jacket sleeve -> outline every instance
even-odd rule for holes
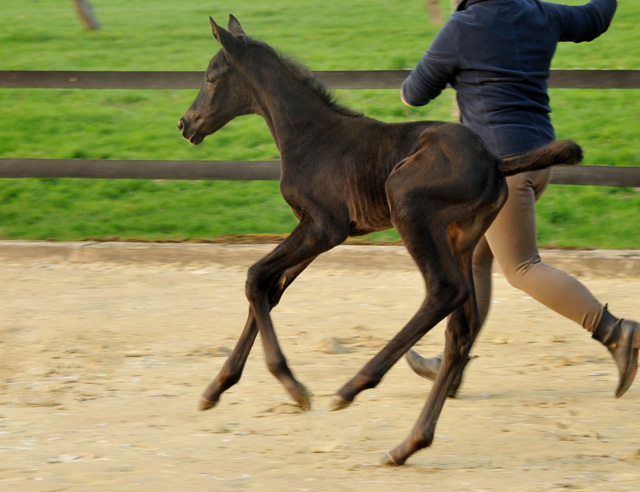
[[[589,3],[581,6],[571,6],[556,4],[547,4],[553,5],[555,17],[560,26],[560,41],[584,42],[593,40],[605,32],[608,28],[612,20],[617,7],[617,0],[591,0]]]
[[[412,106],[423,106],[438,96],[452,79],[458,65],[458,56],[459,48],[457,30],[454,22],[448,21],[435,37],[430,47],[411,73],[404,81],[402,85],[402,96],[405,102]]]

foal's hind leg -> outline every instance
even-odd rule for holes
[[[437,421],[447,398],[448,393],[465,366],[470,350],[479,330],[480,324],[475,295],[472,290],[468,300],[449,317],[446,332],[446,339],[444,359],[436,380],[418,420],[411,432],[401,444],[386,454],[382,460],[382,464],[395,465],[402,465],[408,457],[420,449],[430,446],[433,440]],[[463,264],[468,263],[465,275],[471,284],[473,283],[470,264],[470,254],[462,258]]]
[[[446,339],[444,359],[442,365],[426,403],[413,429],[404,442],[386,454],[381,463],[391,465],[402,465],[407,458],[420,449],[430,446],[433,440],[437,421],[449,393],[464,370],[472,346],[480,330],[481,325],[473,281],[472,260],[473,252],[478,241],[497,214],[503,201],[502,196],[499,201],[486,208],[473,217],[455,224],[449,227],[449,241],[457,261],[471,290],[467,301],[452,313],[448,320],[446,331]]]
[[[246,362],[259,330],[252,311],[250,310],[244,329],[231,354],[214,380],[208,386],[202,396],[200,403],[200,410],[205,410],[216,406],[222,393],[237,383],[241,376]],[[286,271],[272,286],[269,292],[270,310],[276,306],[285,290],[314,259],[313,258]]]
[[[419,267],[426,283],[427,296],[418,311],[404,328],[372,359],[349,381],[336,393],[330,405],[330,410],[338,410],[349,406],[357,395],[363,390],[375,387],[394,364],[434,326],[466,300],[471,290],[451,252],[446,235],[446,223],[450,220],[442,213],[434,213],[443,209],[443,204],[430,203],[424,199],[420,207],[411,207],[402,211],[402,220],[395,221],[395,225],[406,244],[407,248]],[[430,211],[432,220],[428,222],[424,219]]]
[[[366,389],[375,387],[390,368],[419,340],[434,326],[466,301],[472,289],[460,267],[458,258],[453,255],[450,226],[460,220],[473,216],[479,207],[481,198],[488,193],[488,197],[498,190],[485,185],[490,182],[491,167],[474,155],[466,159],[452,151],[460,142],[455,140],[443,145],[452,137],[446,133],[453,127],[435,127],[421,134],[419,150],[397,165],[386,182],[386,190],[393,223],[425,279],[427,295],[419,310],[404,328],[369,362],[337,392],[330,407],[333,411],[349,406],[357,394]]]

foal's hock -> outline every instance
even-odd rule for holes
[[[181,134],[195,145],[236,117],[250,113],[262,115],[282,156],[281,193],[300,222],[283,242],[249,269],[246,288],[251,313],[232,353],[202,396],[201,409],[215,407],[222,393],[238,382],[258,331],[262,337],[267,367],[303,409],[311,408],[310,394],[291,371],[276,337],[270,313],[289,285],[318,255],[342,243],[347,237],[395,227],[424,278],[428,295],[406,326],[371,360],[337,392],[330,406],[334,411],[348,406],[362,390],[375,387],[396,361],[441,320],[448,316],[444,362],[418,422],[405,441],[384,456],[383,463],[400,465],[414,452],[431,444],[437,420],[452,383],[462,369],[480,327],[471,268],[472,251],[508,197],[504,175],[581,161],[581,148],[572,141],[556,142],[506,163],[492,153],[476,133],[463,125],[434,121],[389,124],[366,117],[336,103],[324,87],[306,68],[280,55],[266,43],[248,37],[237,20],[230,15],[227,31],[210,19],[213,33],[221,48],[208,65],[201,90],[178,124]]]

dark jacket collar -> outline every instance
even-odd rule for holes
[[[455,11],[459,11],[464,10],[470,6],[474,4],[479,3],[486,0],[461,0],[458,4]]]

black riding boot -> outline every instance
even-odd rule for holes
[[[610,314],[606,308],[600,322],[594,331],[592,337],[605,345],[615,360],[619,373],[619,383],[615,393],[616,398],[621,398],[631,385],[637,372],[638,352],[640,348],[640,324],[631,320],[619,319]]]

